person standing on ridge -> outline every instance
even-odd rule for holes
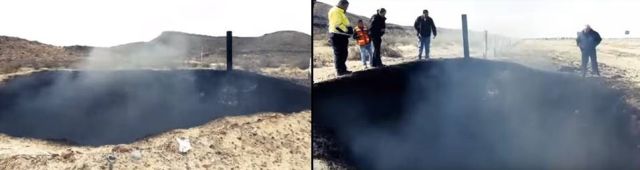
[[[590,27],[590,25],[586,25],[585,29],[577,33],[577,40],[576,38],[577,45],[580,49],[582,54],[582,58],[581,69],[584,78],[586,75],[588,62],[591,60],[592,70],[591,74],[596,74],[594,75],[600,76],[598,65],[597,61],[596,48],[600,43],[602,39],[598,32],[597,32]]]
[[[429,53],[430,53],[431,32],[432,34],[433,32],[433,38],[437,37],[437,31],[433,19],[428,15],[429,13],[427,9],[423,10],[423,15],[419,16],[416,20],[414,24],[414,27],[417,32],[417,34],[419,41],[419,48],[418,59],[419,61],[422,57],[422,53],[424,50],[425,54],[425,59],[429,59],[430,57]]]
[[[346,15],[346,11],[350,3],[346,0],[340,0],[337,5],[329,10],[328,14],[330,41],[329,41],[333,49],[334,57],[334,63],[338,77],[346,74],[350,74],[351,72],[347,70],[346,62],[348,55],[348,47],[349,39],[353,33],[353,28],[352,28],[349,20]]]
[[[365,69],[369,67],[368,66],[367,62],[371,63],[370,62],[373,55],[372,56],[372,51],[371,40],[369,36],[369,31],[365,25],[364,24],[362,20],[358,20],[357,25],[355,28],[354,35],[353,33],[353,38],[356,39],[356,43],[360,48],[361,61],[362,61],[365,68]]]
[[[347,66],[346,64],[349,53],[349,39],[353,33],[353,28],[350,23],[348,18],[346,12],[349,7],[349,1],[345,0],[340,0],[337,5],[329,10],[328,16],[329,20],[329,34],[330,39],[329,42],[333,50],[333,61],[335,65],[337,75],[340,76],[351,73],[351,72],[347,70]]]
[[[382,8],[377,10],[376,14],[374,14],[371,18],[370,29],[370,33],[371,39],[373,43],[374,49],[373,57],[371,59],[371,63],[372,67],[381,67],[385,65],[383,63],[382,65],[381,56],[381,49],[382,37],[384,34],[386,30],[386,19],[385,17],[386,13],[386,9]]]

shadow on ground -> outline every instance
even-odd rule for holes
[[[207,70],[177,70],[170,71],[132,70],[129,71],[45,71],[15,78],[0,86],[0,132],[14,136],[46,139],[81,145],[96,145],[129,143],[141,138],[177,128],[187,128],[203,124],[219,117],[237,115],[244,115],[262,112],[273,112],[290,113],[310,109],[310,92],[309,88],[286,81],[250,73],[237,71],[231,72]]]
[[[313,106],[314,138],[321,137],[327,138],[328,146],[323,146],[322,140],[314,139],[314,158],[342,162],[359,169],[631,169],[638,166],[635,145],[636,138],[631,134],[630,117],[635,110],[626,104],[620,91],[609,88],[603,81],[596,79],[585,79],[571,75],[546,72],[530,69],[516,64],[473,59],[448,59],[409,63],[355,73],[349,76],[313,84]]]

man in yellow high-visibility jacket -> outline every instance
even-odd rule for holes
[[[340,0],[336,6],[329,10],[328,15],[329,24],[330,42],[332,46],[334,53],[334,63],[338,76],[339,76],[351,73],[351,72],[347,70],[346,63],[347,58],[348,54],[348,47],[349,39],[353,33],[353,29],[346,15],[346,11],[350,3],[346,0]]]

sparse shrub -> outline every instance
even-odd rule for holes
[[[347,60],[360,60],[360,50],[358,46],[350,46],[348,51],[349,51],[348,57]]]
[[[391,47],[387,46],[383,46],[382,49],[382,56],[387,57],[394,58],[398,58],[402,57],[402,54],[396,50]]]

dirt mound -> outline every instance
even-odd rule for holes
[[[313,137],[326,137],[314,140],[315,153],[326,153],[313,158],[342,161],[361,169],[631,169],[638,166],[638,154],[635,148],[636,137],[632,135],[630,119],[633,109],[624,102],[621,92],[610,88],[602,81],[595,79],[583,79],[570,75],[538,71],[515,64],[472,59],[452,59],[411,63],[354,73],[350,76],[313,84],[313,106],[314,133],[324,133]],[[335,143],[335,148],[323,148],[322,139]]]
[[[290,82],[246,72],[233,72],[206,70],[181,70],[167,71],[132,70],[128,71],[45,71],[15,78],[0,86],[0,132],[14,136],[56,140],[83,145],[96,145],[128,143],[147,136],[173,129],[197,126],[223,116],[243,115],[261,112],[274,112],[285,113],[298,112],[310,108],[308,87],[297,85]]]

